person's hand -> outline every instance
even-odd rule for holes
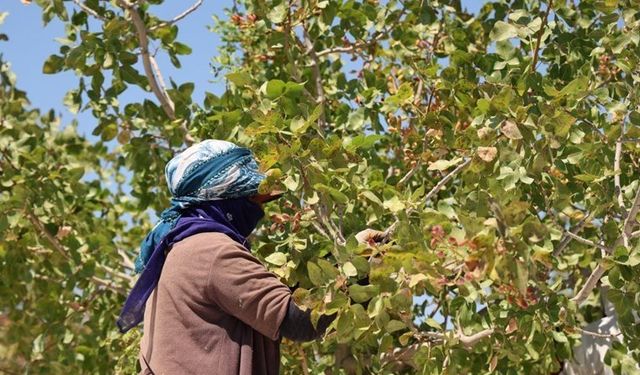
[[[386,243],[389,240],[385,232],[367,228],[357,233],[355,237],[358,242],[362,244],[366,244],[370,246]]]

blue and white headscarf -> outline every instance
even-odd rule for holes
[[[257,194],[260,183],[265,177],[258,169],[258,165],[248,149],[239,147],[229,142],[214,140],[208,140],[192,146],[172,159],[166,166],[166,179],[172,195],[171,207],[162,212],[160,221],[146,237],[141,245],[139,254],[135,261],[136,271],[141,274],[126,300],[117,322],[119,329],[123,333],[134,327],[143,320],[145,303],[157,285],[166,257],[167,251],[176,243],[190,236],[204,232],[217,232],[225,234],[249,250],[249,245],[246,238],[265,214],[260,205],[246,198]]]
[[[259,184],[266,177],[261,172],[250,150],[222,140],[206,140],[188,148],[169,161],[165,169],[166,180],[172,196],[171,207],[162,212],[160,221],[147,236],[141,245],[140,252],[135,262],[135,272],[141,273],[155,248],[166,234],[174,227],[181,213],[190,206],[206,201],[251,196],[257,194]]]

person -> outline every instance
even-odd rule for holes
[[[140,346],[139,362],[142,368],[141,374],[219,374],[223,375],[278,374],[280,361],[279,347],[282,337],[297,341],[308,341],[320,338],[336,315],[322,315],[315,330],[311,323],[310,312],[301,310],[291,299],[291,290],[253,256],[247,238],[264,215],[262,204],[280,198],[281,192],[258,194],[258,187],[266,175],[259,172],[257,163],[250,150],[222,140],[207,140],[190,147],[170,160],[165,169],[166,180],[172,196],[171,207],[162,213],[159,222],[143,241],[136,262],[136,271],[142,273],[126,300],[117,324],[123,334],[143,321],[143,335]]]

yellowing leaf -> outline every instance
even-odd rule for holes
[[[390,210],[391,212],[396,213],[400,211],[405,209],[405,204],[399,200],[400,199],[396,196],[395,196],[390,199],[385,201],[383,205],[383,207]]]
[[[357,270],[355,266],[350,262],[346,262],[342,267],[342,270],[345,275],[349,277],[352,277],[357,276]]]
[[[419,273],[411,276],[409,284],[410,287],[414,287],[415,286],[420,282],[427,279],[427,276],[421,273]]]
[[[285,264],[287,260],[286,254],[285,254],[281,252],[274,252],[265,258],[265,261],[272,264],[279,266],[281,266]]]

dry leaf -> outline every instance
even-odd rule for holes
[[[515,318],[511,318],[509,321],[507,328],[505,329],[505,333],[510,334],[518,329],[517,320],[516,322]]]
[[[507,120],[502,124],[501,131],[507,138],[514,140],[523,139],[522,135],[517,126],[514,122]]]
[[[478,147],[477,152],[478,156],[484,161],[486,162],[490,162],[495,159],[495,158],[497,154],[497,148],[495,147]]]
[[[488,139],[494,132],[494,130],[489,127],[484,127],[477,130],[477,134],[480,139]]]
[[[497,366],[498,359],[497,355],[494,355],[491,360],[490,363],[489,368],[489,372],[493,372]]]

